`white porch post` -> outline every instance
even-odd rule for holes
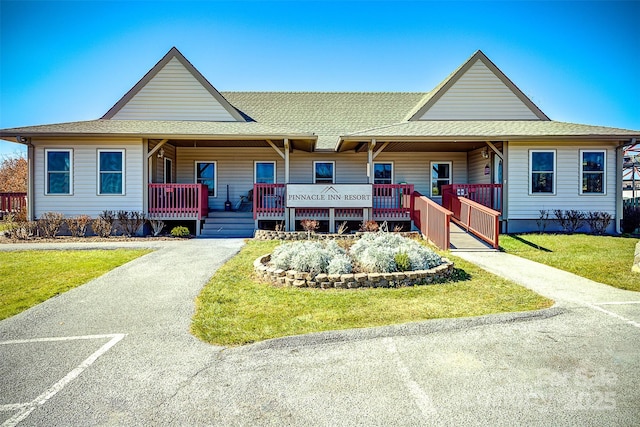
[[[508,153],[508,141],[503,141],[503,162],[502,203],[502,216],[504,225],[504,233],[508,233],[508,218],[509,220],[508,211],[509,206],[508,189],[508,172],[509,168],[508,161],[509,156]]]
[[[285,198],[286,196],[286,186],[290,181],[290,143],[288,138],[284,138],[284,150],[285,172]],[[284,214],[285,218],[285,231],[291,231],[291,223],[289,212],[289,208],[286,207],[286,201],[283,201],[285,204]],[[295,224],[295,222],[292,223]]]
[[[368,153],[367,151],[368,157],[367,170],[368,180],[369,184],[374,184],[375,179],[373,167],[374,154],[374,150],[376,146],[376,140],[372,139],[368,145]],[[367,208],[363,210],[363,222],[373,218],[373,208]]]
[[[35,166],[34,162],[35,160],[35,148],[29,138],[27,145],[27,165],[28,169],[27,190],[27,220],[31,221],[35,220],[34,192]]]
[[[152,165],[151,166],[152,159],[149,155],[145,161],[147,162],[143,161],[143,177],[147,175],[147,182],[145,183],[143,178],[143,212],[148,214],[149,202],[149,185],[152,181],[151,171]],[[144,138],[143,141],[143,152],[148,154],[148,139]]]

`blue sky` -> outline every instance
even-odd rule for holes
[[[151,1],[0,1],[0,128],[94,119],[99,118],[154,65],[174,45],[220,90],[361,91],[429,91],[479,48],[552,119],[640,130],[640,39],[637,32],[640,1],[517,1],[507,2],[369,1],[335,2],[197,1],[193,2]],[[0,157],[24,147],[0,142]]]

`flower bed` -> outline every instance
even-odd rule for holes
[[[354,240],[360,238],[365,232],[358,232],[351,234],[313,233],[308,233],[304,231],[291,231],[293,232],[266,230],[259,229],[255,231],[254,239],[259,240],[309,240]],[[405,232],[393,233],[406,237],[420,236],[420,233],[416,231],[411,231],[409,232]]]
[[[307,287],[314,288],[349,288],[382,287],[397,287],[432,284],[449,278],[453,272],[454,264],[446,258],[442,258],[444,263],[431,269],[425,270],[385,273],[328,274],[317,274],[288,270],[278,269],[268,265],[272,254],[268,254],[257,258],[254,262],[254,270],[260,278],[281,286]]]
[[[254,268],[260,277],[276,284],[300,287],[341,288],[376,287],[394,287],[433,283],[449,277],[453,271],[453,263],[413,240],[391,233],[365,233],[347,250],[337,244],[335,240],[294,242],[280,245],[271,254],[260,257],[254,263]]]

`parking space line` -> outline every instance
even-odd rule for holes
[[[624,321],[624,322],[637,328],[640,328],[640,323],[637,322],[627,318],[618,314],[605,309],[597,305],[586,303],[585,305],[588,307],[606,314],[610,316],[618,319]]]
[[[617,305],[636,304],[640,304],[640,301],[616,301],[612,302],[603,302],[597,303],[594,305]]]
[[[86,339],[91,339],[112,338],[92,354],[64,377],[32,401],[27,403],[21,403],[4,405],[0,406],[0,410],[5,412],[17,410],[20,411],[3,423],[1,427],[13,427],[30,415],[37,406],[41,406],[77,377],[101,356],[126,336],[126,334],[108,334],[104,335],[89,335],[83,336],[61,337],[42,338],[19,340],[12,340],[0,342],[0,345],[17,344],[40,342],[68,341]]]

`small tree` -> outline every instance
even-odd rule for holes
[[[17,156],[13,157],[8,157],[2,160],[0,164],[0,192],[14,192],[23,193],[27,191],[27,177],[28,173],[27,160],[21,156]]]

